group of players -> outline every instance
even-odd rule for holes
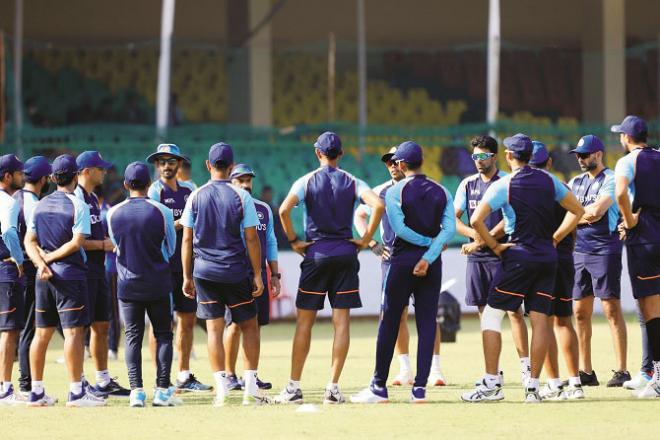
[[[599,385],[590,360],[591,315],[595,296],[600,298],[612,330],[619,366],[608,385],[631,388],[639,398],[660,397],[660,200],[654,192],[660,182],[660,152],[648,146],[646,121],[631,115],[613,128],[627,153],[612,172],[603,165],[604,144],[594,135],[583,136],[573,151],[583,172],[566,185],[548,172],[553,162],[545,146],[521,133],[503,140],[510,175],[497,169],[498,141],[485,135],[472,140],[472,154],[478,173],[462,181],[455,196],[423,173],[424,157],[421,146],[408,140],[381,156],[392,178],[374,189],[338,166],[343,153],[340,137],[327,131],[313,145],[320,167],[296,180],[278,212],[291,248],[303,257],[296,301],[297,315],[289,382],[273,400],[264,393],[272,384],[259,380],[260,328],[269,322],[269,297],[279,295],[280,281],[271,207],[251,196],[253,170],[246,164],[235,164],[232,146],[222,142],[211,146],[206,164],[211,180],[199,188],[177,179],[177,171],[187,159],[174,144],[162,144],[146,161],[155,163],[160,177],[153,183],[149,165],[133,161],[124,171],[124,186],[130,197],[109,209],[104,219],[93,189],[102,182],[109,164],[95,151],[57,157],[52,164],[39,155],[22,164],[15,155],[0,156],[0,405],[53,406],[57,400],[46,394],[43,380],[47,345],[58,327],[63,334],[65,360],[70,387],[66,405],[75,407],[104,406],[108,396],[128,397],[130,406],[143,408],[148,400],[142,377],[142,342],[148,317],[157,377],[152,400],[154,406],[182,405],[179,392],[215,391],[214,406],[226,405],[229,390],[244,388],[243,404],[303,403],[301,380],[316,316],[329,298],[334,329],[330,377],[323,403],[338,404],[346,401],[338,385],[350,345],[350,309],[360,307],[358,251],[369,248],[382,258],[382,305],[376,345],[375,371],[370,386],[349,398],[354,403],[387,403],[389,368],[397,346],[402,369],[392,385],[412,384],[411,402],[425,402],[427,385],[445,385],[439,365],[437,311],[442,275],[441,253],[456,232],[470,239],[461,249],[468,258],[466,304],[479,307],[486,371],[473,390],[460,396],[466,402],[503,400],[503,375],[499,367],[502,319],[508,313],[520,361],[525,403],[584,398],[583,385]],[[130,390],[121,387],[108,371],[108,331],[112,300],[103,271],[104,252],[116,253],[118,303],[125,330],[125,353]],[[626,334],[619,301],[622,243],[626,248],[633,294],[639,303],[644,359],[640,373],[631,379],[625,364]],[[195,319],[204,320],[214,387],[199,382],[189,369]],[[407,306],[413,296],[418,339],[416,375],[413,379],[407,353]],[[87,382],[83,370],[85,335],[88,329],[97,385]],[[304,235],[299,238],[290,216],[295,206],[303,210]],[[14,390],[11,378],[18,343],[22,390]],[[241,334],[244,360],[243,383],[236,378],[235,367]],[[570,375],[566,384],[559,379],[558,344]],[[179,362],[176,386],[169,382],[175,344]],[[533,329],[530,347],[522,305]],[[542,388],[539,379],[544,364],[549,379]],[[570,318],[575,308],[578,327],[577,334]],[[176,345],[174,339],[172,310],[176,311]],[[380,226],[382,244],[372,238]],[[57,190],[45,196],[51,181]],[[353,224],[361,236],[353,238]]]

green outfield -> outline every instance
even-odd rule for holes
[[[61,400],[55,408],[0,408],[0,421],[3,439],[47,438],[52,439],[132,439],[281,438],[285,437],[332,438],[360,437],[365,438],[431,438],[547,438],[657,438],[660,427],[660,401],[638,401],[623,389],[587,388],[587,400],[524,406],[519,381],[519,367],[508,329],[505,330],[502,363],[505,376],[505,401],[491,404],[467,404],[459,401],[459,396],[482,372],[481,340],[476,319],[464,319],[457,343],[442,345],[442,367],[450,385],[429,391],[429,404],[415,405],[407,403],[410,388],[390,388],[391,404],[364,406],[352,404],[330,407],[321,405],[323,388],[328,380],[332,329],[328,322],[319,323],[314,330],[312,346],[302,382],[306,402],[318,404],[319,413],[296,413],[297,406],[241,407],[241,393],[232,394],[228,406],[216,409],[211,406],[212,395],[185,396],[185,407],[129,409],[126,401],[110,400],[110,408],[66,409],[62,403],[68,390],[64,367],[54,361],[62,355],[62,342],[56,337],[48,356],[45,381],[47,392]],[[340,385],[347,396],[368,384],[373,370],[377,322],[360,320],[353,324],[352,345]],[[277,393],[288,378],[291,343],[294,327],[293,323],[280,323],[264,328],[260,376],[275,383],[271,394]],[[594,326],[593,361],[602,383],[609,379],[614,362],[609,331],[606,323],[599,319]],[[196,359],[191,367],[200,380],[211,384],[212,378],[206,356],[204,333],[197,331],[195,343]],[[628,316],[629,370],[636,372],[640,355],[640,331],[634,316]],[[122,384],[127,385],[125,364],[121,360],[110,363],[112,375],[118,375]],[[153,383],[154,369],[147,353],[145,364],[145,383]],[[88,360],[85,366],[89,376],[93,376],[93,364]],[[410,344],[414,350],[416,340],[414,336]],[[399,368],[395,360],[392,372]]]

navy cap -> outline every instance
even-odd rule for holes
[[[87,168],[100,168],[107,169],[112,167],[112,163],[106,161],[102,158],[101,154],[97,151],[85,151],[76,157],[76,162],[80,171]]]
[[[533,150],[531,158],[529,164],[533,166],[544,164],[546,162],[547,162],[550,156],[546,147],[542,142],[537,141],[533,141]]]
[[[151,180],[149,168],[145,163],[141,162],[131,162],[126,168],[124,174],[124,180],[126,184],[130,185],[132,184],[137,186],[142,187],[146,186]]]
[[[586,154],[590,154],[599,151],[604,151],[604,146],[601,140],[597,136],[593,135],[586,135],[581,138],[578,142],[576,148],[569,151],[569,154],[574,153]]]
[[[513,136],[503,139],[503,143],[507,150],[516,153],[527,153],[531,154],[533,151],[533,145],[531,139],[527,135],[520,133]]]
[[[52,174],[52,168],[47,159],[43,156],[35,156],[25,161],[24,172],[26,177],[29,182],[35,182],[45,176]]]
[[[253,177],[257,176],[256,175],[252,168],[245,164],[244,165],[243,163],[235,165],[230,175],[231,180],[232,179],[248,175]]]
[[[323,133],[318,137],[316,142],[314,143],[314,147],[320,150],[324,154],[333,152],[340,153],[342,152],[342,143],[340,138],[337,134],[333,132],[328,131]]]
[[[643,119],[633,115],[630,115],[625,117],[621,124],[611,126],[611,131],[615,133],[623,133],[635,137],[641,137],[648,134],[648,129],[646,121]]]
[[[402,161],[406,163],[421,163],[423,160],[423,155],[422,148],[416,143],[412,141],[405,141],[398,146],[395,153],[392,157],[392,160],[397,161]]]
[[[53,162],[52,167],[52,174],[73,174],[78,172],[79,168],[74,157],[67,154],[58,156]]]
[[[381,161],[383,162],[387,162],[391,160],[395,153],[397,149],[397,147],[392,147],[388,150],[389,151],[381,156]]]
[[[174,157],[181,160],[186,160],[186,157],[182,155],[180,149],[177,145],[173,144],[160,144],[157,148],[157,152],[153,153],[147,157],[147,162],[155,162],[159,156],[163,156],[166,155]]]
[[[6,173],[12,173],[18,171],[23,171],[25,165],[20,161],[16,155],[12,154],[7,154],[0,157],[0,178]]]
[[[233,151],[232,146],[228,144],[223,142],[219,142],[211,146],[209,152],[208,159],[212,166],[221,161],[228,165],[233,164]]]

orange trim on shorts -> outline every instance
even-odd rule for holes
[[[45,310],[39,309],[35,309],[36,312],[44,313],[47,311]]]
[[[537,290],[536,294],[547,297],[548,298],[549,298],[554,300],[555,298],[555,297],[549,294],[538,291]]]
[[[497,287],[495,287],[495,290],[498,292],[502,293],[519,297],[525,297],[525,295],[517,293],[505,291],[500,289]]]
[[[255,301],[254,297],[253,299],[250,300],[245,302],[240,303],[233,305],[228,305],[228,308],[232,309],[233,308],[240,307],[238,306],[249,304]]]
[[[653,279],[660,278],[660,275],[657,275],[655,276],[646,277],[638,276],[636,277],[640,280],[649,280]]]
[[[218,301],[214,300],[210,301],[199,301],[199,304],[205,305],[210,304],[218,303]]]
[[[335,293],[337,294],[341,294],[358,293],[359,291],[359,289],[355,289],[357,290],[343,291],[339,291]]]
[[[12,313],[16,311],[16,307],[13,308],[7,311],[0,311],[0,315],[8,314]]]
[[[79,311],[85,308],[85,305],[82,306],[77,308],[71,308],[58,310],[58,312],[66,312],[75,311]]]
[[[298,290],[303,293],[310,294],[320,295],[324,295],[328,292],[320,292],[306,291],[300,288]]]
[[[562,301],[567,302],[569,302],[573,300],[572,298],[560,298],[562,297],[558,298]]]

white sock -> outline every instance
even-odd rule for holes
[[[244,370],[245,391],[245,395],[256,395],[258,391],[257,382],[257,370]]]
[[[108,370],[106,370],[108,369],[100,371],[96,371],[96,382],[98,386],[104,387],[108,385],[110,383],[111,379]]]
[[[82,382],[73,382],[71,383],[70,384],[70,392],[76,395],[80,394],[82,391]]]
[[[0,388],[2,393],[4,393],[8,392],[12,385],[12,382],[10,381],[3,381],[1,384]]]
[[[440,373],[440,355],[433,355],[432,358],[431,372],[434,373]]]
[[[41,394],[44,390],[43,381],[31,381],[31,391],[36,394]]]
[[[499,376],[486,373],[484,376],[484,380],[488,388],[494,388],[498,383],[499,385]]]
[[[183,371],[179,371],[177,375],[177,380],[182,383],[184,383],[190,377],[191,373],[191,371],[189,370],[181,370]]]
[[[577,377],[569,377],[569,386],[581,386],[581,381],[579,377],[579,376]]]
[[[653,361],[653,375],[651,380],[655,382],[655,383],[659,383],[660,381],[660,361]]]
[[[408,373],[412,371],[409,355],[407,354],[401,354],[397,356],[399,361],[400,367],[400,371],[403,372]]]
[[[540,383],[538,378],[532,378],[530,377],[527,382],[526,387],[526,388],[531,389],[535,389],[538,391],[540,388]]]
[[[226,371],[218,371],[213,373],[213,375],[216,385],[216,394],[219,396],[226,396],[227,392]]]
[[[552,379],[548,379],[548,383],[549,387],[553,390],[557,390],[558,389],[562,386],[562,382],[560,378],[550,378]]]
[[[297,381],[290,379],[287,386],[290,390],[295,391],[300,389],[300,381]]]
[[[326,387],[326,389],[331,390],[333,391],[338,390],[338,383],[335,383],[329,382]]]
[[[521,371],[522,373],[526,373],[530,371],[531,369],[530,358],[528,357],[524,357],[520,358],[520,365]]]

